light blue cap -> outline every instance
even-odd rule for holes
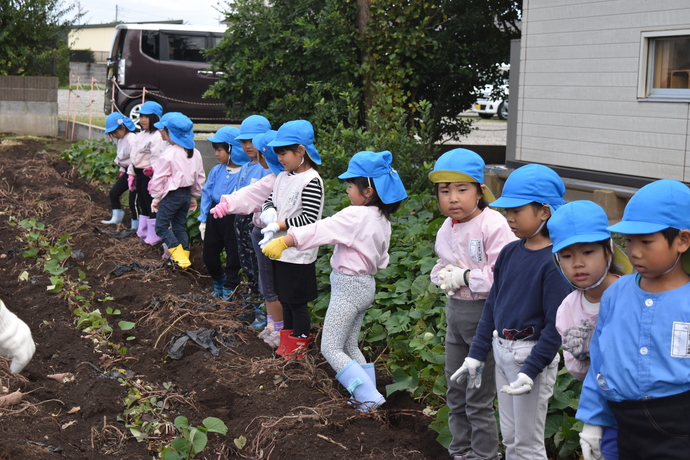
[[[141,107],[139,111],[140,115],[151,115],[153,114],[158,116],[159,118],[163,116],[163,110],[162,106],[158,103],[154,101],[146,101]]]
[[[230,156],[232,163],[233,163],[239,166],[249,163],[251,159],[244,151],[242,147],[241,142],[237,139],[240,129],[236,127],[227,126],[221,128],[212,136],[207,139],[208,141],[216,143],[227,143],[231,146]]]
[[[435,183],[472,182],[482,184],[484,183],[484,172],[485,162],[478,154],[471,150],[459,148],[448,151],[439,157],[429,175],[430,180]],[[486,186],[483,198],[490,203],[496,199],[490,189]]]
[[[281,147],[293,145],[304,145],[308,155],[317,165],[321,165],[321,158],[319,153],[314,144],[314,132],[312,124],[306,120],[293,120],[284,124],[279,128],[275,139],[268,144],[272,147]]]
[[[612,237],[607,229],[608,225],[608,218],[604,210],[598,205],[591,201],[582,200],[567,203],[554,212],[548,221],[547,225],[552,243],[552,252],[556,253],[562,249],[577,243],[589,243],[607,240]]]
[[[259,134],[251,140],[254,146],[265,158],[271,172],[277,175],[285,169],[279,161],[276,153],[273,148],[268,145],[275,137],[278,131],[270,130],[265,133]]]
[[[167,112],[161,117],[160,118],[158,122],[154,123],[154,127],[158,129],[164,129],[166,126],[167,121],[173,116],[178,115],[182,115],[182,113],[178,112]]]
[[[240,126],[239,133],[236,139],[241,140],[251,140],[257,135],[267,132],[272,128],[268,119],[260,115],[251,115],[243,120]]]
[[[117,112],[113,112],[107,116],[106,121],[105,133],[108,134],[116,130],[121,126],[125,126],[129,131],[135,131],[136,127],[131,119]]]
[[[396,170],[392,168],[391,164],[392,160],[392,154],[388,151],[377,152],[367,151],[362,151],[357,153],[351,158],[346,172],[338,176],[339,179],[346,179],[359,177],[372,178],[378,195],[382,202],[388,204],[395,203],[403,200],[407,195],[403,184]]]
[[[609,231],[624,234],[648,234],[658,232],[667,228],[674,228],[680,230],[690,229],[690,188],[681,182],[675,180],[663,179],[651,183],[638,190],[629,201],[625,208],[622,220],[608,228]]]
[[[171,140],[184,148],[190,149],[195,147],[193,128],[193,123],[187,116],[180,114],[169,117],[166,123],[166,127]]]
[[[492,207],[503,208],[514,208],[523,206],[533,202],[548,204],[553,212],[565,204],[563,197],[565,193],[565,186],[562,180],[555,171],[543,165],[537,164],[530,164],[521,167],[512,172],[506,180],[501,197],[491,204]]]

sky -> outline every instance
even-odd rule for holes
[[[184,24],[210,26],[219,26],[219,21],[224,17],[215,7],[222,9],[218,5],[226,5],[226,0],[117,0],[110,2],[99,0],[78,0],[82,10],[87,12],[80,22],[82,24],[97,24],[114,22],[116,18],[116,5],[117,7],[117,20],[127,22],[139,22],[173,20],[184,20]],[[71,4],[73,0],[65,0],[64,5]]]

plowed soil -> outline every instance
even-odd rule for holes
[[[107,191],[79,178],[72,167],[58,156],[68,144],[61,140],[5,137],[0,144],[0,295],[6,305],[30,326],[36,346],[36,355],[20,375],[10,375],[7,360],[0,358],[0,379],[4,393],[20,390],[25,394],[22,404],[0,407],[0,459],[155,459],[157,446],[177,436],[171,422],[182,414],[192,426],[199,426],[206,417],[219,417],[228,426],[228,434],[208,433],[208,445],[195,459],[257,458],[268,459],[442,459],[448,457],[428,426],[432,419],[422,413],[422,407],[405,394],[393,393],[379,411],[365,415],[347,404],[349,394],[335,381],[333,372],[318,350],[318,326],[312,330],[317,338],[304,359],[285,361],[257,336],[257,332],[235,319],[237,303],[217,301],[210,295],[211,280],[204,272],[200,247],[192,247],[192,269],[183,272],[164,262],[160,247],[149,247],[134,235],[121,238],[100,231],[128,229],[129,220],[117,228],[99,223],[111,216]],[[57,294],[47,289],[54,284],[38,259],[47,257],[43,247],[37,257],[23,257],[22,252],[38,243],[19,223],[31,218],[46,225],[40,235],[53,246],[60,236],[68,232],[72,254],[63,264],[67,281]],[[215,354],[189,340],[179,361],[168,357],[168,345],[179,333],[214,329],[224,340]],[[99,309],[113,331],[103,336],[77,327],[78,309],[87,303],[90,310]],[[139,442],[125,424],[134,424],[138,417],[149,438]],[[379,390],[385,394],[385,385],[391,383],[383,362],[377,363]],[[137,323],[133,329],[124,332],[117,325],[121,320]],[[47,376],[66,373],[73,375],[61,382]]]

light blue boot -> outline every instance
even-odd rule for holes
[[[377,390],[375,384],[371,379],[364,368],[354,360],[353,360],[336,375],[336,379],[351,393],[355,401],[360,403],[358,410],[365,412],[369,412],[375,409],[385,402],[385,398]]]
[[[137,230],[139,225],[139,221],[136,219],[132,219],[131,222],[131,229]]]
[[[112,216],[110,220],[102,220],[101,223],[104,224],[121,224],[124,218],[125,212],[124,210],[120,209],[113,209],[112,212]]]

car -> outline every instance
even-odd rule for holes
[[[118,24],[116,28],[107,67],[108,80],[105,93],[104,112],[109,115],[114,108],[137,123],[142,102],[142,89],[146,89],[145,100],[152,100],[161,104],[165,112],[182,112],[194,121],[219,120],[228,121],[223,101],[201,97],[224,73],[212,68],[204,51],[217,45],[222,39],[226,29],[221,27],[205,27],[165,24]]]
[[[470,111],[477,113],[482,119],[489,119],[496,115],[502,120],[507,120],[508,116],[508,96],[509,92],[508,83],[506,82],[500,87],[505,95],[505,99],[492,99],[493,85],[486,85],[481,91],[482,96],[473,105]]]

